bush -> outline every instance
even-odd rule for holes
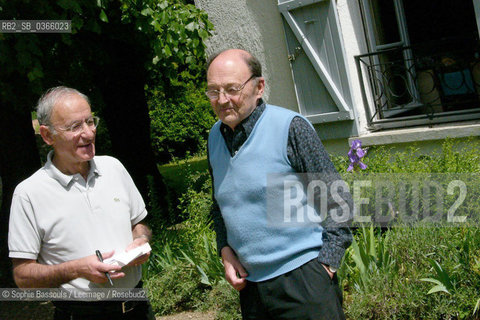
[[[149,99],[148,103],[150,112],[152,143],[160,163],[166,163],[174,158],[183,158],[188,155],[194,154],[205,148],[209,130],[215,122],[215,116],[208,100],[204,93],[205,89],[205,81],[201,81],[190,76],[186,71],[179,79],[171,79],[171,88],[167,91],[174,91],[174,97],[167,96],[162,88],[155,88],[149,91]]]
[[[215,319],[222,320],[238,320],[242,319],[241,314],[239,300],[239,294],[230,284],[225,281],[221,281],[215,285],[209,293],[205,302],[201,309],[204,310],[216,310],[216,315]]]
[[[175,264],[165,265],[161,272],[151,277],[147,278],[144,285],[147,290],[152,307],[155,313],[159,315],[164,315],[185,310],[189,310],[197,308],[202,302],[206,289],[200,282],[194,271],[179,263]]]
[[[179,200],[179,205],[176,211],[182,218],[183,222],[172,227],[162,226],[156,227],[152,255],[145,271],[144,276],[154,311],[159,314],[165,314],[193,309],[208,310],[217,310],[217,319],[240,319],[238,294],[224,279],[223,266],[217,253],[215,237],[210,216],[211,198],[211,181],[207,170],[191,172],[187,168],[186,190]]]

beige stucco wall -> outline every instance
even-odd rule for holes
[[[352,90],[352,101],[355,115],[358,127],[357,128],[360,135],[367,133],[367,123],[366,114],[361,92],[360,82],[358,76],[356,64],[354,56],[368,52],[363,29],[360,10],[358,1],[344,0],[337,0],[336,4],[341,32],[341,36],[344,44],[347,67],[347,71],[349,74],[350,83]]]
[[[207,43],[207,50],[208,54],[229,48],[240,48],[247,49],[259,59],[263,67],[263,74],[266,80],[266,91],[264,97],[269,103],[282,106],[293,110],[298,111],[298,106],[292,77],[284,35],[281,15],[278,9],[276,0],[224,0],[220,1],[206,0],[195,0],[195,5],[208,13],[209,19],[215,26],[214,34]]]

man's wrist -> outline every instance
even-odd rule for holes
[[[228,246],[224,246],[221,250],[220,252],[222,261],[229,256],[234,255],[235,255],[232,249]]]

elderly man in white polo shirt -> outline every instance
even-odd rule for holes
[[[88,98],[77,90],[65,87],[57,87],[49,90],[40,98],[37,109],[41,135],[44,141],[54,148],[49,154],[45,165],[30,177],[19,184],[15,190],[11,207],[9,231],[9,255],[12,259],[14,280],[21,288],[55,288],[59,287],[89,292],[96,288],[111,287],[106,274],[110,276],[114,288],[133,288],[141,286],[141,265],[148,260],[149,254],[144,254],[122,268],[101,262],[95,253],[98,249],[105,259],[112,257],[114,253],[132,249],[148,242],[151,237],[151,231],[143,221],[147,215],[144,202],[128,172],[117,159],[106,156],[95,156],[95,136],[99,118],[92,115]],[[154,319],[148,301],[112,301],[92,302],[65,301],[56,303],[55,319]]]

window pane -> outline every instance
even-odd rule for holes
[[[371,0],[370,2],[372,7],[371,9],[376,45],[382,45],[401,41],[397,21],[393,0]]]

